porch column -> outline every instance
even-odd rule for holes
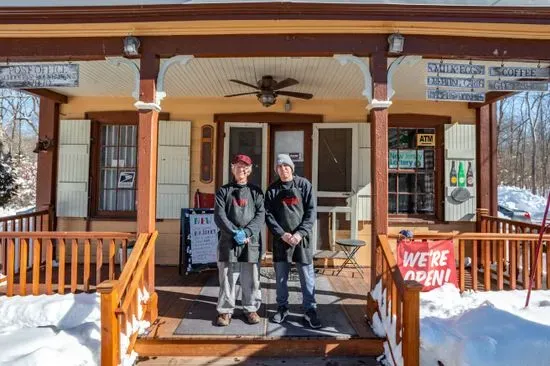
[[[158,109],[139,109],[138,142],[137,216],[137,233],[150,233],[155,230],[156,212],[157,145],[158,143]],[[140,101],[146,103],[154,103],[156,92],[156,82],[159,69],[159,58],[154,54],[144,51],[141,56],[140,81]]]
[[[494,104],[490,103],[476,108],[476,113],[477,127],[476,131],[477,155],[478,164],[477,169],[477,182],[478,208],[488,209],[490,215],[496,215],[497,207],[497,169],[496,118]]]
[[[143,51],[140,64],[140,100],[142,108],[139,109],[138,139],[137,221],[137,233],[152,233],[156,227],[156,197],[158,138],[158,117],[159,109],[154,107],[156,92],[156,82],[159,69],[159,58],[154,54],[146,51],[147,47],[143,45]],[[158,317],[158,299],[155,289],[155,250],[153,250],[146,271],[146,276],[150,297],[146,319],[152,323]]]
[[[371,109],[370,114],[372,154],[371,152],[372,186],[372,219],[371,260],[371,290],[375,287],[381,274],[382,266],[382,255],[380,250],[377,245],[377,236],[380,234],[387,234],[388,230],[388,111],[387,106],[385,108],[375,107]],[[373,84],[373,99],[381,101],[387,100],[387,59],[385,53],[376,53],[371,56],[370,61],[370,67]]]
[[[38,210],[45,209],[56,204],[56,195],[57,147],[52,149],[38,153],[37,163],[36,205]],[[56,146],[58,146],[59,140],[58,132],[59,124],[59,116],[60,104],[51,99],[44,97],[40,97],[39,114],[39,128],[38,139],[46,138],[53,139]]]

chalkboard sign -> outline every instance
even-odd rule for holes
[[[187,274],[191,272],[199,272],[204,269],[217,268],[217,258],[218,230],[214,220],[214,209],[190,209],[186,208],[181,210],[180,225],[181,225],[179,274]]]

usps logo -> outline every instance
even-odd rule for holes
[[[118,188],[133,188],[134,186],[135,176],[135,172],[133,171],[127,171],[125,172],[120,172],[118,182]]]

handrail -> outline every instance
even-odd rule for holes
[[[0,222],[20,219],[38,216],[49,214],[51,214],[51,210],[49,207],[48,209],[22,214],[17,214],[9,216],[5,216],[0,218]]]
[[[540,225],[510,219],[506,218],[499,217],[487,215],[481,215],[481,220],[484,221],[494,222],[506,224],[515,226],[521,228],[527,228],[533,230],[540,230]]]
[[[98,239],[102,238],[123,239],[134,237],[136,233],[124,232],[76,232],[44,231],[39,231],[37,232],[0,232],[0,237],[35,239],[57,239],[61,238],[78,239]]]
[[[539,238],[538,234],[527,234],[505,233],[468,233],[470,232],[462,233],[452,232],[450,233],[414,233],[414,238],[421,240],[432,240],[437,239],[441,240],[446,239],[475,240],[531,240]],[[387,238],[398,239],[400,235],[394,234],[389,234]],[[550,234],[543,236],[543,240],[550,240]]]
[[[150,278],[148,270],[154,263],[155,244],[158,236],[158,231],[149,234],[145,233],[140,234],[125,266],[118,280],[105,281],[98,286],[97,290],[101,295],[101,364],[105,366],[114,366],[119,364],[121,360],[120,354],[121,336],[125,336],[129,338],[128,347],[125,351],[128,355],[132,352],[139,332],[134,321],[148,320],[151,324],[156,318],[157,297],[155,293],[147,293],[148,288],[153,287],[154,278]]]

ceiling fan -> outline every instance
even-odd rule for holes
[[[226,95],[224,97],[231,97],[255,94],[262,105],[268,107],[276,103],[276,99],[278,95],[288,96],[303,99],[310,99],[314,96],[312,94],[286,91],[281,91],[280,89],[296,85],[300,82],[291,78],[287,78],[279,82],[275,81],[272,76],[267,75],[262,77],[262,79],[257,82],[257,86],[238,80],[232,79],[229,81],[256,89],[258,91]]]

